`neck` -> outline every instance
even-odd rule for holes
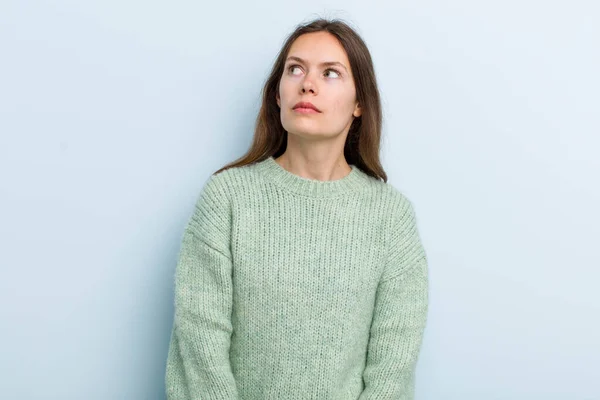
[[[255,164],[257,170],[271,181],[286,191],[295,193],[304,197],[318,198],[347,197],[362,191],[370,182],[368,175],[364,174],[359,168],[354,165],[350,166],[350,172],[338,179],[323,180],[306,178],[289,171],[278,163],[272,155],[264,160]]]
[[[280,166],[289,172],[301,177],[321,181],[331,181],[340,179],[348,175],[352,170],[342,153],[339,157],[333,158],[329,156],[321,157],[313,155],[307,156],[297,153],[287,151],[275,160]]]

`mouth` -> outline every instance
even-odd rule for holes
[[[293,108],[294,111],[305,114],[316,113],[320,113],[320,110],[310,102],[298,102]]]
[[[302,114],[316,114],[320,112],[316,110],[311,108],[298,107],[293,109],[296,112]]]

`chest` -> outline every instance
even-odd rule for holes
[[[231,239],[231,246],[233,261],[233,280],[238,294],[247,298],[259,296],[284,302],[290,301],[310,307],[321,307],[325,303],[345,302],[347,306],[362,301],[371,302],[384,264],[386,235],[381,228],[382,224],[369,210],[347,202],[291,201],[285,202],[247,203],[234,210]]]

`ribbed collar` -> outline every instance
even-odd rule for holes
[[[255,164],[257,169],[277,185],[285,189],[307,197],[334,197],[343,195],[363,189],[367,183],[369,176],[359,169],[356,165],[350,164],[352,171],[342,178],[335,180],[323,181],[305,178],[290,172],[277,163],[272,155],[268,158]]]

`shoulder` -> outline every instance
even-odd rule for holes
[[[410,238],[411,240],[417,237],[418,233],[417,222],[417,216],[413,202],[405,192],[388,182],[379,181],[377,184],[378,198],[380,203],[378,208],[381,210],[382,222],[382,226],[385,231],[388,238],[387,242],[390,249],[397,248],[400,244],[404,243]]]
[[[203,185],[202,192],[203,196],[214,198],[218,198],[222,201],[229,201],[237,195],[243,193],[243,189],[256,185],[260,178],[256,171],[255,164],[247,164],[249,165],[231,167],[216,174],[210,175]]]
[[[383,281],[402,275],[416,266],[426,266],[427,260],[427,256],[421,238],[418,226],[417,217],[413,203],[405,193],[390,183],[382,183],[381,191],[383,197],[387,203],[384,226],[386,231],[387,261],[387,266],[382,278]]]
[[[229,234],[232,221],[232,209],[236,194],[243,193],[239,189],[251,179],[251,169],[249,165],[243,167],[235,167],[227,169],[216,174],[211,174],[201,183],[201,187],[199,191],[196,195],[194,207],[189,220],[187,228],[191,230],[197,235],[205,239],[205,242],[219,248],[219,243],[224,243]]]
[[[196,197],[194,214],[191,219],[202,220],[210,220],[215,223],[224,225],[229,220],[231,203],[232,198],[236,192],[235,188],[240,185],[243,181],[240,177],[240,172],[245,173],[245,167],[235,167],[210,175],[202,182],[200,190]]]
[[[246,196],[251,193],[268,187],[268,183],[257,162],[241,166],[232,167],[213,175],[208,178],[202,190],[204,196],[210,199],[218,199],[221,203],[230,202],[240,195]],[[412,202],[405,193],[389,182],[384,182],[368,175],[359,169],[363,187],[360,191],[362,200],[367,202],[362,204],[367,208],[380,210],[385,218],[393,216],[397,218],[413,210]]]
[[[390,182],[384,182],[375,178],[369,177],[368,182],[369,190],[372,194],[372,198],[377,202],[379,207],[384,213],[386,218],[390,220],[396,220],[404,218],[414,213],[414,209],[412,201],[405,192]]]

